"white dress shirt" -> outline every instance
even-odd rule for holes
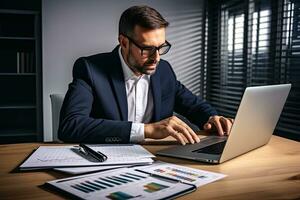
[[[151,119],[153,114],[153,98],[152,93],[150,87],[150,75],[146,75],[136,76],[133,72],[128,66],[125,62],[121,53],[121,46],[118,51],[123,71],[125,83],[127,97],[128,109],[128,120],[133,122],[131,127],[130,140],[131,143],[136,143],[140,142],[144,140],[144,123],[148,123]]]

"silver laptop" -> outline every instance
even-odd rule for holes
[[[198,161],[213,163],[221,163],[245,153],[262,146],[268,143],[272,135],[285,103],[288,95],[291,88],[291,84],[282,84],[280,85],[250,87],[246,88],[230,133],[228,137],[224,136],[223,137],[217,136],[209,136],[201,140],[200,143],[192,144],[170,148],[157,152],[157,155],[188,159]]]

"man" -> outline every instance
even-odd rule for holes
[[[167,53],[172,45],[165,39],[165,33],[168,22],[154,9],[147,6],[133,6],[122,13],[119,23],[119,45],[111,52],[80,58],[75,62],[73,72],[73,80],[65,97],[60,116],[59,138],[66,142],[109,143],[137,143],[142,141],[146,138],[161,139],[171,135],[182,144],[200,142],[199,138],[188,125],[173,115],[174,111],[186,117],[196,125],[208,131],[216,130],[221,135],[228,133],[231,128],[233,121],[222,116],[218,116],[216,111],[210,105],[194,95],[178,81],[170,65],[167,61],[160,59],[160,56]]]

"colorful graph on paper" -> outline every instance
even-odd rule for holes
[[[163,189],[164,189],[169,187],[167,186],[153,182],[152,182],[150,183],[149,183],[143,186],[145,187],[143,188],[147,188],[145,189],[144,190],[144,191],[152,193],[153,192],[159,191]]]
[[[70,185],[71,187],[77,190],[85,193],[89,193],[106,189],[120,186],[135,182],[135,181],[139,181],[148,177],[144,176],[143,176],[139,174],[124,172],[125,173],[121,173],[118,175],[113,175],[100,177],[96,179],[93,179],[81,181]],[[115,195],[110,196],[111,198],[114,197],[118,196],[119,193]]]
[[[105,196],[109,199],[114,200],[125,200],[135,198],[139,196],[133,196],[124,192],[119,191],[117,192],[110,193],[108,196]]]
[[[195,169],[178,165],[158,161],[153,164],[149,166],[143,167],[139,170],[152,174],[155,174],[166,177],[178,180],[179,181],[186,182],[184,183],[194,184],[199,187],[200,186],[217,180],[225,177],[227,175],[201,170]]]
[[[88,199],[92,200],[97,199],[120,200],[135,199],[158,199],[167,198],[175,194],[179,194],[182,192],[193,191],[194,187],[188,184],[184,184],[176,181],[172,181],[161,178],[155,177],[143,172],[137,171],[133,168],[123,168],[121,169],[101,172],[63,179],[61,179],[47,182],[58,188],[83,199]]]

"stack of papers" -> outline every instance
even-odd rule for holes
[[[152,165],[144,167],[125,168],[106,172],[101,172],[50,181],[45,184],[48,185],[82,199],[161,199],[172,199],[194,191],[198,187],[226,177],[226,175],[181,166],[162,162],[156,162]]]
[[[20,170],[46,169],[52,169],[75,175],[80,174],[87,174],[68,178],[55,180],[47,182],[46,185],[68,193],[73,196],[83,199],[127,199],[131,198],[144,199],[172,199],[194,191],[201,186],[226,177],[226,175],[191,168],[159,161],[153,162],[152,158],[155,156],[139,145],[128,144],[108,145],[89,145],[89,151],[103,153],[108,159],[102,162],[97,160],[88,154],[82,152],[78,146],[41,146],[20,166]]]
[[[93,150],[98,151],[105,154],[109,158],[103,162],[99,162],[95,160],[91,157],[82,154],[77,146],[41,146],[20,166],[20,170],[45,169],[54,168],[58,169],[62,167],[71,167],[73,168],[69,170],[76,174],[76,170],[74,167],[98,166],[98,169],[96,171],[101,170],[100,166],[117,166],[122,167],[125,165],[135,165],[150,164],[154,161],[151,159],[155,156],[139,145],[130,145],[89,145]],[[86,169],[80,169],[77,171],[83,171],[88,172],[86,167]],[[90,169],[95,172],[95,167]],[[69,172],[66,168],[63,172]],[[112,167],[105,167],[108,168],[114,168]]]
[[[54,170],[62,172],[69,174],[76,175],[89,173],[94,172],[104,171],[109,170],[121,168],[128,167],[133,167],[137,165],[109,165],[107,166],[95,166],[89,167],[91,166],[83,167],[68,167],[54,168]]]

